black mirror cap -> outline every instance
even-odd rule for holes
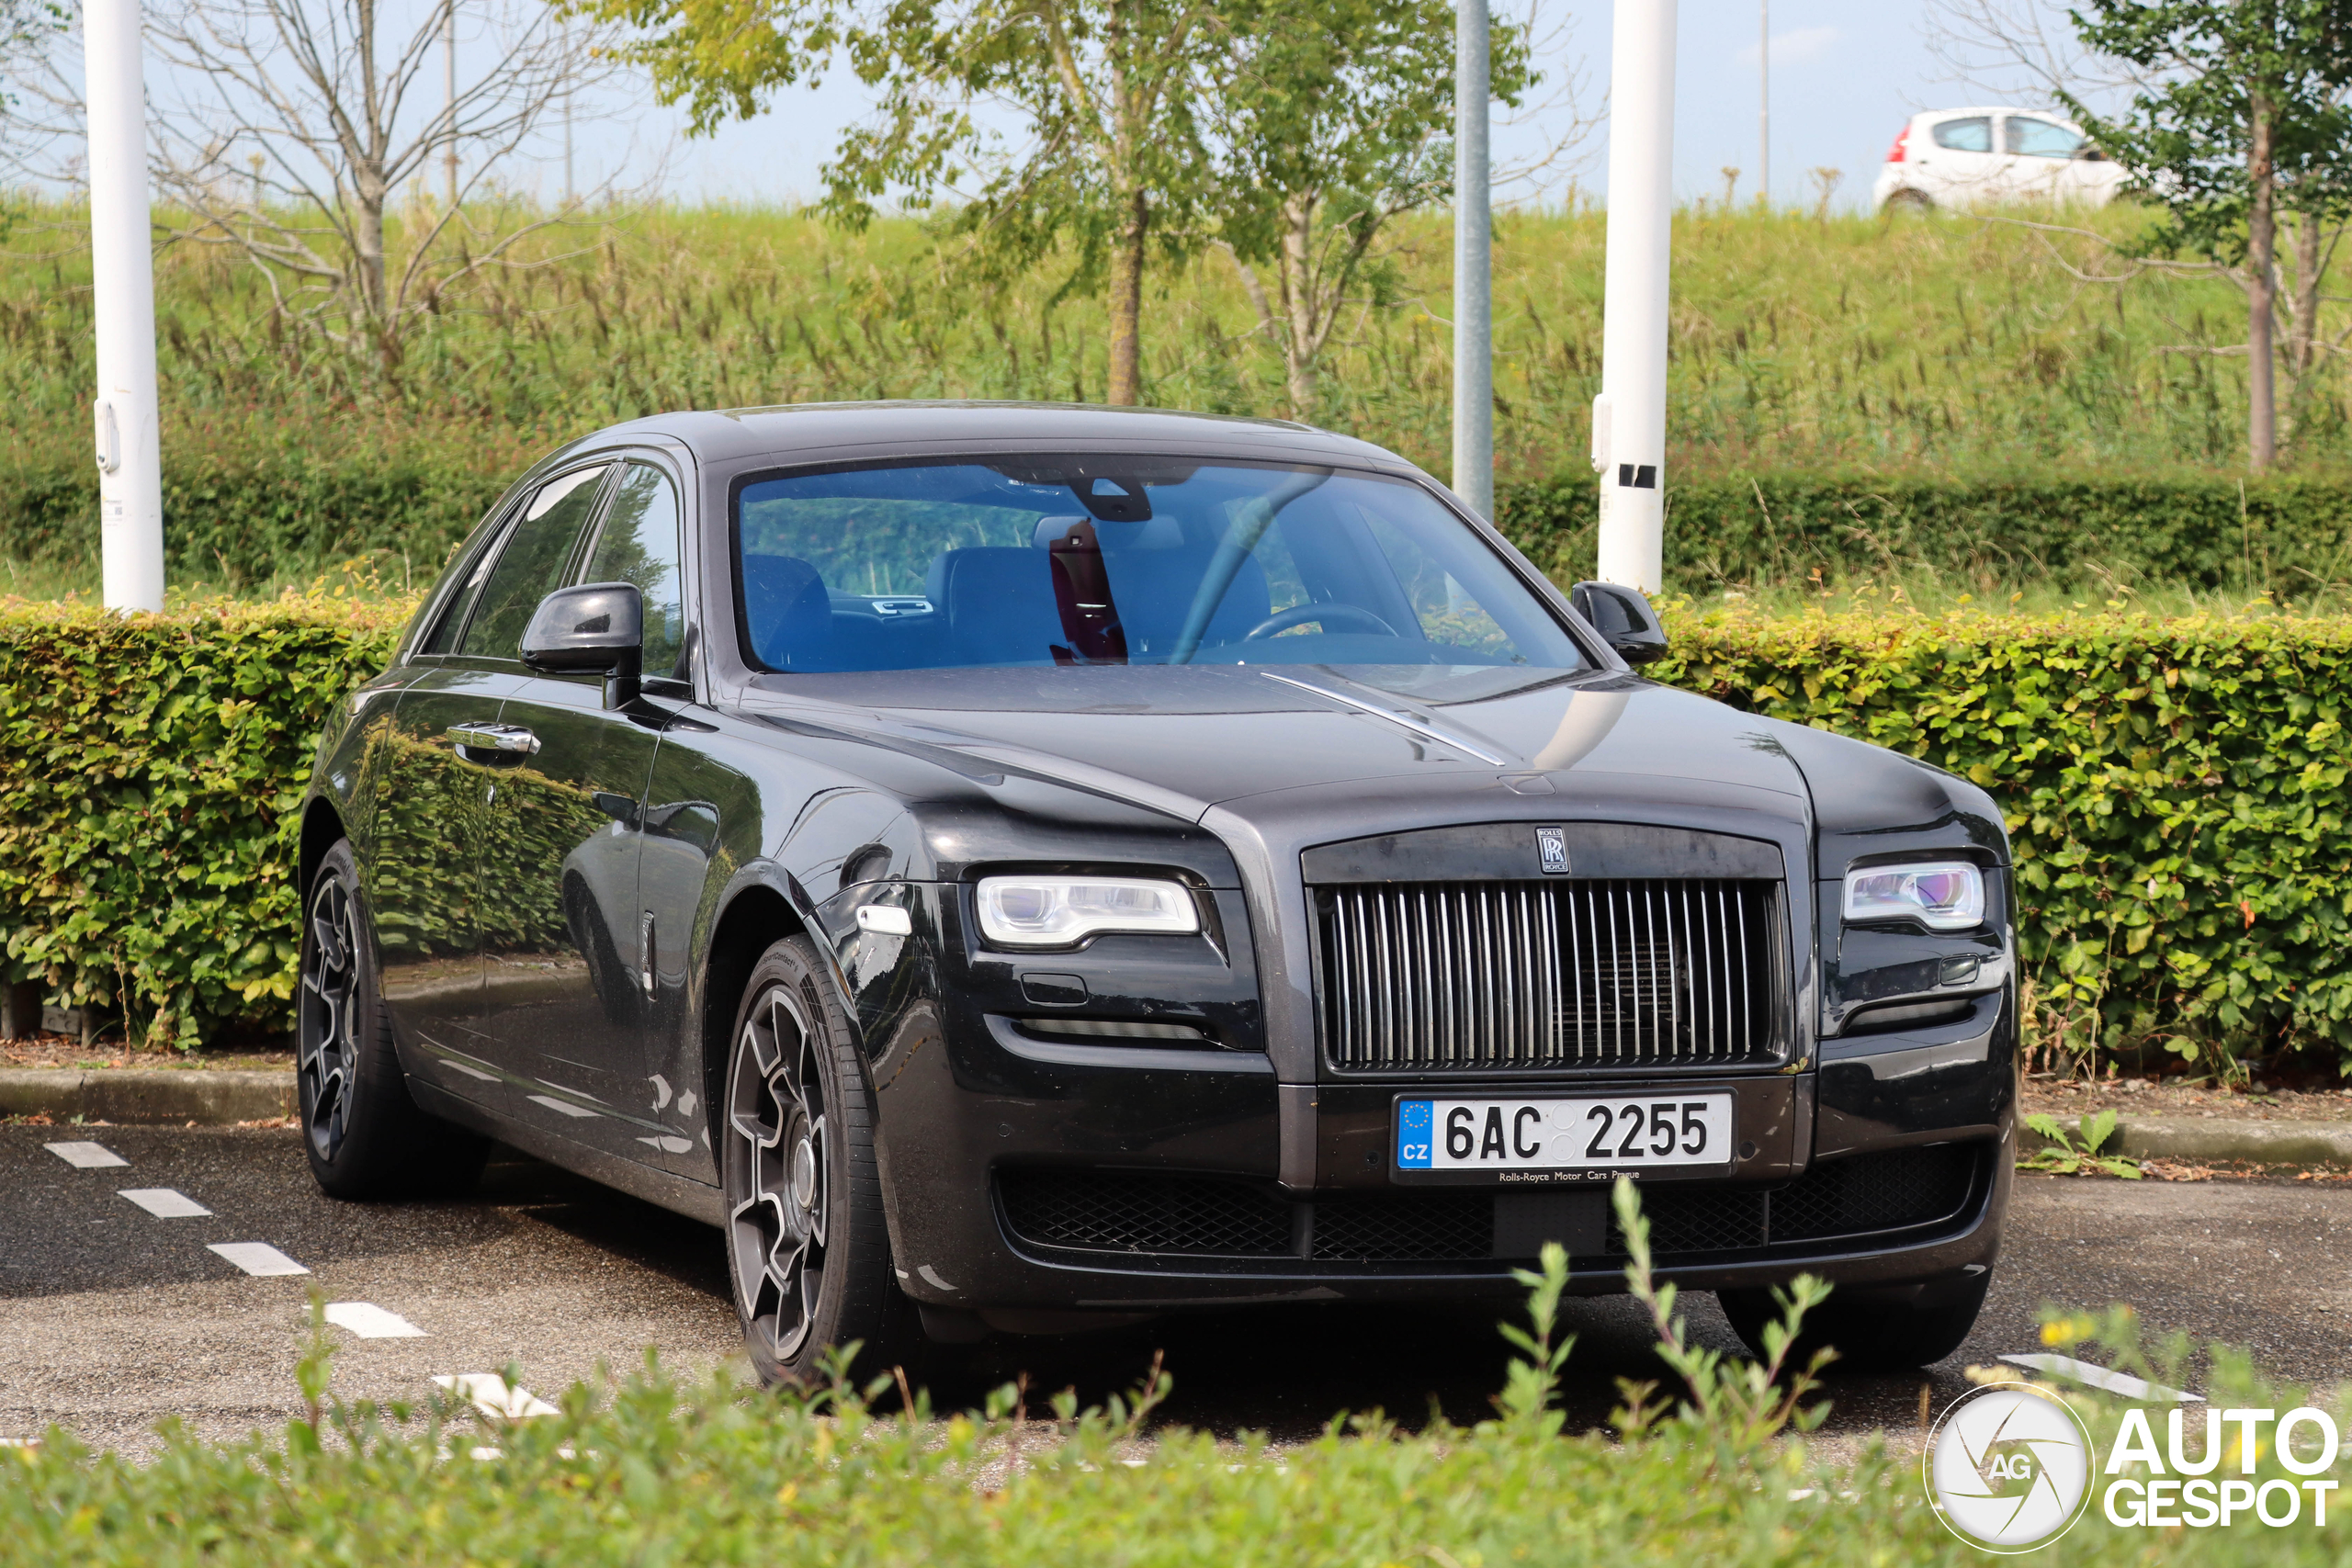
[[[532,670],[554,673],[635,674],[641,656],[643,611],[640,591],[631,583],[620,581],[587,584],[559,590],[541,600],[522,638],[522,660]]]
[[[1587,581],[1577,584],[1570,592],[1571,606],[1592,626],[1608,646],[1630,665],[1643,665],[1662,657],[1668,650],[1668,641],[1659,620],[1645,596],[1637,590],[1607,582]]]

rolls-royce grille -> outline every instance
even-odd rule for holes
[[[1339,1068],[1496,1069],[1668,1065],[1732,1065],[1770,1058],[1777,1049],[1771,1026],[1779,974],[1771,918],[1778,884],[1758,881],[1655,879],[1530,883],[1424,883],[1329,886],[1315,889],[1322,924],[1324,1027],[1329,1058]]]

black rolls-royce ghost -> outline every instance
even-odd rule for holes
[[[1817,1324],[1854,1364],[1924,1363],[1956,1348],[1985,1295],[2010,1179],[2017,1015],[2007,839],[1994,803],[1965,781],[1881,749],[1745,714],[1634,674],[1666,642],[1640,594],[1596,583],[1567,595],[1411,464],[1367,444],[1281,423],[1073,407],[899,403],[682,413],[611,427],[524,474],[462,547],[379,674],[338,710],[300,811],[300,1109],[317,1179],[344,1197],[451,1190],[471,1180],[492,1137],[719,1228],[754,1363],[775,1378],[854,1338],[874,1352],[1242,1302],[1414,1301],[1499,1294],[1547,1239],[1566,1246],[1579,1290],[1620,1289],[1624,1246],[1605,1199],[1617,1174],[1637,1177],[1662,1265],[1757,1337],[1775,1282],[1811,1269],[1838,1286]]]

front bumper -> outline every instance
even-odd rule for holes
[[[919,1303],[989,1313],[1116,1313],[1286,1301],[1438,1301],[1514,1296],[1538,1233],[1572,1234],[1572,1289],[1591,1295],[1623,1290],[1623,1242],[1610,1230],[1602,1185],[1553,1198],[1501,1188],[1405,1188],[1389,1179],[1389,1108],[1400,1090],[1456,1091],[1450,1082],[1281,1085],[1264,1052],[1037,1040],[1011,1021],[1018,992],[962,973],[951,984],[855,996],[877,1097],[877,1148],[900,1283]],[[1777,1283],[1807,1270],[1840,1286],[1897,1292],[1983,1272],[1996,1262],[2013,1160],[2014,1000],[2001,994],[1960,1025],[1832,1044],[1838,1055],[1814,1071],[1561,1078],[1481,1088],[1480,1092],[1735,1092],[1736,1139],[1755,1148],[1728,1177],[1644,1181],[1661,1276],[1701,1290]],[[1928,1162],[1941,1197],[1899,1211],[1856,1209],[1863,1224],[1840,1226],[1833,1190],[1871,1190]],[[1311,1187],[1279,1168],[1286,1123],[1315,1150]],[[1774,1203],[1814,1216],[1799,1226],[1774,1224]]]

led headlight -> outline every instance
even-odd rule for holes
[[[1935,931],[1970,930],[1983,923],[1985,905],[1984,881],[1980,869],[1968,863],[1948,862],[1864,868],[1849,871],[1843,885],[1843,918],[1849,923],[1903,919],[1917,919]]]
[[[1199,931],[1198,914],[1188,889],[1175,882],[1129,878],[1005,875],[984,878],[978,886],[978,921],[989,943],[1001,947],[1062,947],[1104,932],[1184,934]]]

